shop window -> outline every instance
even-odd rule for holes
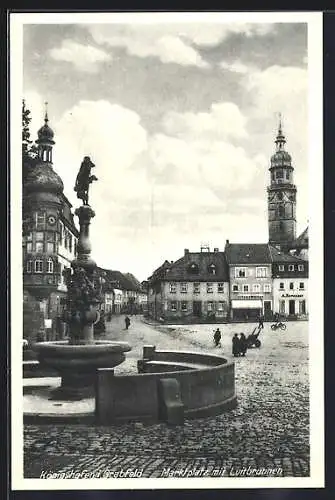
[[[285,300],[280,300],[279,303],[279,311],[281,314],[285,314]]]
[[[223,311],[224,309],[224,303],[225,302],[221,301],[219,302],[218,303],[218,311]]]
[[[207,311],[210,312],[214,310],[214,307],[213,302],[208,302],[207,305]]]
[[[299,314],[306,314],[306,301],[304,300],[300,300],[299,303]]]

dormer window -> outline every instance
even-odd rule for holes
[[[208,270],[209,270],[209,274],[215,275],[216,273],[216,268],[215,264],[210,264]]]
[[[188,268],[188,272],[191,274],[198,274],[199,272],[199,268],[197,264],[193,262],[193,263],[190,264]]]

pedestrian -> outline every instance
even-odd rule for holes
[[[214,339],[215,347],[221,347],[221,333],[219,328],[217,328],[214,333]]]
[[[130,325],[130,320],[128,316],[126,316],[125,319],[125,327],[127,331]]]
[[[239,356],[240,348],[240,340],[237,333],[235,333],[232,339],[232,353],[234,357],[235,357]]]
[[[258,328],[259,330],[264,329],[264,317],[261,315],[260,314],[259,319]]]
[[[240,341],[239,351],[240,355],[244,357],[247,350],[247,341],[245,336],[243,332],[239,334],[241,335],[240,336],[239,343]]]

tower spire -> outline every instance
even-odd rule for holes
[[[281,151],[284,150],[284,147],[286,143],[286,140],[282,130],[282,115],[280,111],[278,114],[279,118],[279,122],[277,135],[275,140],[276,148],[277,151]]]
[[[48,117],[48,103],[49,102],[45,101],[45,116],[44,120],[46,125],[47,125],[49,120]]]

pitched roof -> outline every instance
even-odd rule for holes
[[[308,248],[309,242],[308,225],[305,230],[301,233],[295,241],[295,245],[298,247],[304,247]]]
[[[173,263],[170,263],[167,272],[165,272],[165,278],[174,281],[228,281],[229,277],[228,268],[226,261],[224,252],[187,252],[184,256]],[[215,266],[215,274],[211,273],[210,266]]]
[[[109,270],[101,268],[98,268],[98,272],[103,273],[106,281],[106,287],[111,288],[119,288],[125,290],[134,291],[138,291],[139,289],[128,277],[119,271],[113,270]]]
[[[286,252],[280,251],[278,249],[271,245],[269,245],[269,246],[271,257],[272,262],[277,263],[285,262],[290,263],[298,263],[305,262],[305,260],[303,259]]]
[[[247,243],[239,244],[235,244],[227,243],[225,249],[226,256],[228,264],[271,264],[271,257],[269,248],[269,244],[245,244]]]

